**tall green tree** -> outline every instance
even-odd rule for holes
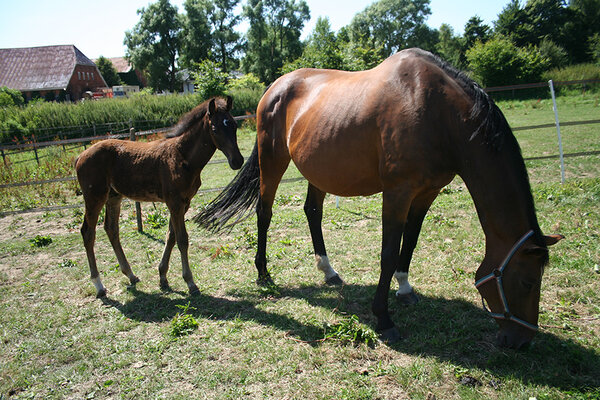
[[[409,46],[412,37],[422,28],[426,18],[431,13],[428,0],[378,0],[359,13],[355,15],[349,27],[351,40],[375,47],[381,46],[387,56]]]
[[[208,11],[208,0],[186,0],[184,4],[185,16],[182,17],[181,53],[180,62],[183,67],[190,69],[197,63],[210,58],[212,45],[211,28],[209,24]]]
[[[126,31],[124,43],[127,47],[126,56],[137,67],[147,72],[149,83],[154,89],[158,91],[166,89],[174,93],[178,87],[177,72],[177,62],[181,44],[182,21],[177,11],[177,7],[172,5],[168,0],[159,0],[147,7],[139,9],[140,20],[131,31]]]
[[[103,56],[100,56],[95,63],[97,67],[105,81],[109,88],[110,87],[120,85],[122,84],[121,78],[119,76],[117,71],[111,61],[107,58]]]
[[[464,50],[471,48],[476,41],[486,42],[491,36],[491,29],[488,25],[484,24],[482,19],[478,16],[472,16],[465,25],[463,39],[464,37]]]
[[[436,47],[435,52],[441,56],[445,60],[456,67],[462,69],[466,66],[462,42],[460,36],[454,34],[453,28],[449,25],[444,23],[439,27],[439,40]]]
[[[243,70],[247,73],[253,73],[266,83],[272,82],[281,74],[281,69],[285,62],[290,62],[301,56],[303,47],[300,37],[305,23],[310,17],[310,12],[308,6],[304,0],[249,0],[244,7],[244,16],[250,23],[250,27],[247,33],[247,43],[245,56],[242,62]]]
[[[308,38],[302,56],[293,62],[285,64],[282,69],[282,73],[286,73],[299,68],[305,67],[331,69],[343,69],[342,57],[335,33],[331,29],[330,23],[328,17],[319,17],[317,21],[314,29]]]

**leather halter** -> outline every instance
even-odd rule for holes
[[[532,229],[516,242],[498,268],[494,270],[489,274],[476,281],[475,285],[478,290],[483,284],[495,279],[496,281],[498,291],[504,310],[502,313],[495,313],[487,309],[483,295],[482,296],[483,309],[488,312],[494,319],[502,319],[514,322],[524,327],[534,331],[538,331],[538,326],[530,323],[519,318],[510,313],[508,305],[504,291],[502,279],[504,271],[512,258],[519,248],[535,233]]]

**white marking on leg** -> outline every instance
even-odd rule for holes
[[[394,276],[398,282],[399,286],[399,288],[397,292],[396,293],[397,296],[411,293],[413,290],[412,286],[409,284],[408,279],[408,273],[406,272],[398,272],[398,271],[394,273]]]
[[[92,278],[91,279],[96,289],[97,293],[100,293],[101,291],[105,291],[105,287],[103,285],[99,276],[98,277]]]
[[[339,274],[332,268],[329,262],[329,260],[327,256],[315,255],[316,262],[317,268],[323,272],[325,276],[326,281],[327,280]]]

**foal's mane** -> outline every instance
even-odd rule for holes
[[[202,120],[208,111],[208,105],[210,100],[207,100],[202,103],[193,109],[182,116],[178,122],[166,136],[168,138],[172,138],[180,136],[192,128],[196,124],[201,120]]]

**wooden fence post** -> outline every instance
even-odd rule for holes
[[[142,215],[141,210],[141,206],[140,202],[135,202],[136,215],[137,223],[137,229],[139,233],[143,233]],[[132,126],[130,129],[130,138],[131,142],[136,140],[135,130]]]

